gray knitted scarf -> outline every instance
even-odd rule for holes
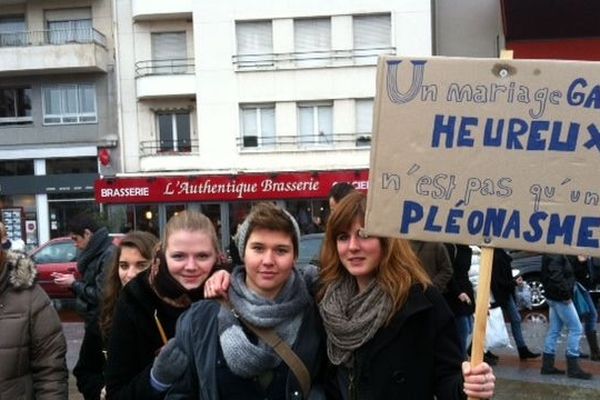
[[[304,280],[294,268],[290,277],[275,300],[269,300],[257,295],[248,288],[245,283],[246,274],[243,266],[237,266],[231,276],[231,285],[228,293],[229,299],[237,314],[253,325],[264,328],[274,328],[279,335],[288,345],[292,346],[296,340],[302,321],[303,311],[311,302]],[[282,361],[270,346],[259,340],[255,343],[249,340],[239,321],[230,310],[221,307],[218,316],[218,328],[220,342],[227,365],[234,374],[245,378],[257,376],[277,366]]]
[[[342,280],[331,285],[326,290],[324,296],[320,303],[319,308],[327,335],[327,350],[329,359],[334,365],[347,364],[350,360],[353,352],[371,339],[384,323],[392,311],[392,300],[382,289],[376,280],[372,281],[364,291],[359,293],[355,278],[346,275]]]

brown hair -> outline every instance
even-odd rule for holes
[[[289,235],[292,240],[294,253],[294,258],[298,258],[299,248],[299,230],[292,216],[281,208],[271,203],[266,202],[262,202],[256,204],[247,218],[248,222],[247,228],[244,232],[242,227],[241,237],[237,239],[241,241],[243,251],[246,243],[252,232],[256,229],[264,229],[274,231],[282,232]]]
[[[111,330],[113,317],[117,302],[122,286],[119,276],[119,261],[122,250],[125,247],[136,249],[140,252],[140,255],[150,263],[154,257],[154,253],[158,240],[153,234],[142,231],[131,231],[123,237],[114,253],[114,257],[106,275],[100,319],[100,326],[103,336],[107,338]]]
[[[410,289],[414,284],[421,284],[424,288],[432,283],[407,240],[384,237],[378,237],[382,250],[382,258],[374,277],[392,300],[393,310],[388,318],[388,322],[393,316],[405,303]],[[321,265],[320,278],[321,288],[318,294],[318,299],[321,300],[328,286],[339,280],[348,273],[341,262],[337,250],[337,237],[349,229],[357,218],[364,226],[366,207],[366,196],[358,191],[354,191],[345,196],[336,207],[328,222],[321,253]]]

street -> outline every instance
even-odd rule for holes
[[[592,362],[588,360],[582,360],[581,367],[595,376],[589,381],[571,379],[564,376],[549,376],[540,374],[541,358],[532,361],[520,362],[515,348],[494,349],[494,353],[500,356],[500,362],[493,368],[497,378],[495,399],[504,400],[524,399],[528,400],[558,398],[562,400],[572,399],[576,400],[597,399],[600,388],[600,362]],[[71,372],[77,360],[78,352],[83,335],[83,325],[70,313],[60,312],[68,346],[67,363]],[[530,314],[523,322],[523,332],[525,340],[532,351],[541,352],[543,348],[543,342],[547,326],[544,315]],[[565,368],[564,351],[565,340],[564,336],[560,341],[558,351],[557,368]],[[76,389],[74,377],[70,374],[70,394],[69,399],[78,400],[83,399]],[[590,352],[586,341],[584,337],[581,343],[583,352]],[[510,333],[510,324],[506,326]]]

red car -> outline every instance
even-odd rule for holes
[[[66,273],[74,273],[76,278],[79,279],[79,275],[76,261],[78,253],[73,241],[69,236],[52,239],[31,251],[29,254],[35,263],[38,271],[37,281],[46,292],[51,299],[67,299],[75,297],[73,291],[68,288],[56,285],[52,276],[53,272]],[[118,235],[113,238],[113,243],[118,244],[122,235]]]

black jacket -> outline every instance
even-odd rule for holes
[[[508,302],[510,297],[515,295],[514,294],[516,283],[514,279],[513,280],[511,263],[512,259],[503,249],[498,248],[494,250],[491,280],[491,291],[494,297],[494,306],[505,306]]]
[[[84,316],[86,325],[86,329],[93,329],[95,333],[100,334],[98,323],[102,295],[102,291],[104,284],[104,277],[111,263],[115,249],[107,229],[103,227],[94,232],[87,247],[79,254],[77,262],[77,267],[82,279],[75,282],[72,287],[76,297],[76,304],[78,312]]]
[[[148,280],[150,269],[139,274],[123,288],[116,307],[108,348],[108,357],[105,375],[107,387],[107,399],[142,399],[146,400],[161,399],[164,395],[154,390],[150,385],[149,373],[155,357],[163,344],[154,316],[155,310],[168,338],[173,337],[177,318],[186,310],[168,305],[158,297],[150,285]]]
[[[444,299],[434,287],[423,291],[421,286],[415,285],[411,289],[407,302],[404,306],[393,318],[389,325],[380,329],[372,339],[355,352],[355,363],[352,372],[358,393],[358,399],[382,400],[395,399],[427,400],[436,398],[445,400],[464,399],[462,371],[462,358],[455,320]],[[339,376],[348,375],[350,371],[343,368],[339,370]]]
[[[446,244],[449,253],[453,259],[452,265],[453,269],[453,275],[447,286],[447,291],[444,295],[449,306],[455,316],[472,315],[474,312],[475,302],[474,291],[468,275],[471,264],[472,251],[470,247],[466,245],[456,244]],[[462,293],[466,293],[471,301],[471,305],[462,301],[457,297]]]
[[[574,287],[576,280],[573,267],[570,261],[571,258],[575,258],[575,262],[577,257],[552,254],[554,255],[543,255],[542,262],[541,278],[545,291],[546,298],[556,301],[566,301],[572,299]]]

